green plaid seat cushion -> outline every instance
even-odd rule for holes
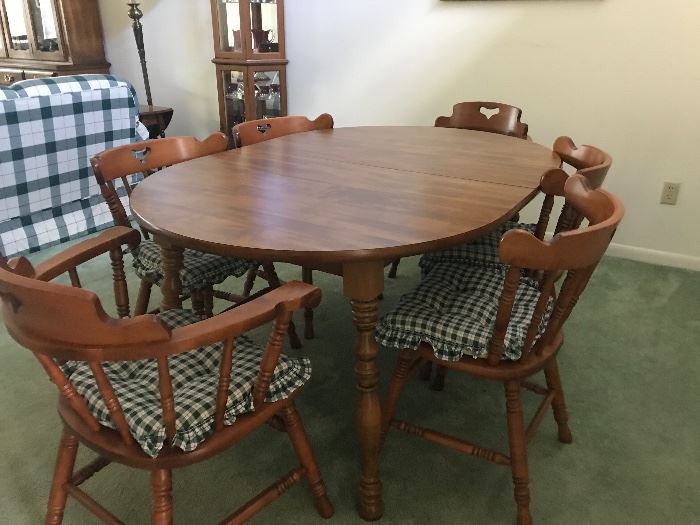
[[[168,361],[174,394],[176,415],[176,434],[171,445],[191,452],[213,432],[220,357],[223,350],[221,342],[170,357]],[[158,368],[155,359],[138,361],[105,363],[104,368],[124,412],[131,434],[147,455],[157,457],[166,439],[159,394]],[[235,339],[233,366],[224,422],[230,426],[238,416],[253,410],[253,388],[258,372],[263,349],[243,335]],[[311,374],[311,362],[305,358],[298,359],[281,355],[266,398],[266,402],[274,402],[286,398],[307,382]],[[99,422],[108,428],[116,428],[103,401],[87,362],[73,362],[64,363],[62,368]],[[186,310],[169,310],[158,315],[171,329],[200,321],[197,316]]]
[[[512,229],[523,229],[535,233],[536,224],[520,223],[513,221],[507,221],[495,230],[473,241],[439,251],[424,254],[419,261],[422,276],[427,275],[436,264],[442,262],[462,262],[470,265],[487,266],[500,265],[499,250],[500,240],[505,233]]]
[[[184,249],[183,258],[183,267],[180,273],[183,290],[201,289],[221,283],[230,276],[239,277],[243,275],[252,267],[257,268],[260,263],[245,259],[224,257],[188,249]],[[137,275],[141,278],[147,278],[159,285],[163,277],[161,262],[161,247],[152,240],[143,240],[133,255],[133,266]]]
[[[402,297],[397,308],[381,319],[376,330],[377,341],[384,346],[397,349],[415,349],[422,343],[427,343],[433,348],[435,356],[442,360],[456,361],[467,355],[476,358],[486,358],[491,339],[506,272],[506,268],[502,266],[482,267],[453,263],[436,263],[426,278],[411,292]],[[504,359],[517,360],[521,355],[530,321],[540,295],[537,281],[526,277],[521,278],[504,343]],[[543,334],[554,302],[550,300],[539,330],[538,338]]]

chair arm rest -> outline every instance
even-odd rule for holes
[[[124,226],[114,226],[95,237],[88,239],[74,245],[53,257],[39,264],[35,269],[37,280],[49,281],[75,267],[102,254],[125,245],[135,246],[140,243],[140,233],[135,229]]]
[[[315,286],[298,281],[291,281],[255,299],[218,315],[190,325],[174,329],[170,343],[171,347],[169,354],[184,352],[195,347],[222,341],[229,337],[235,337],[272,321],[281,313],[290,313],[303,308],[314,308],[320,304],[321,296],[321,290]],[[171,345],[175,346],[174,353]]]

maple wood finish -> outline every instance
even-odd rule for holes
[[[325,112],[312,121],[304,116],[290,116],[271,119],[261,119],[238,124],[232,130],[233,140],[236,147],[244,147],[291,134],[311,131],[332,129],[334,125],[333,117]],[[314,338],[313,309],[306,309],[305,314],[305,324],[304,335],[307,340]],[[302,272],[303,281],[309,284],[313,284],[313,268],[303,267]],[[342,269],[330,272],[338,275],[342,274]]]
[[[559,157],[546,147],[500,135],[433,127],[359,127],[297,133],[169,167],[140,183],[131,194],[131,211],[144,227],[174,244],[225,255],[272,261],[289,262],[310,268],[339,269],[342,273],[344,293],[349,298],[358,335],[354,349],[357,361],[355,369],[358,390],[357,425],[361,450],[360,515],[366,519],[378,519],[383,512],[378,460],[381,425],[380,403],[376,390],[379,372],[375,361],[378,349],[373,333],[377,318],[377,297],[384,291],[384,261],[439,249],[470,240],[493,229],[530,201],[537,193],[542,173],[560,164]],[[165,269],[173,280],[180,280],[176,271]],[[200,227],[205,212],[208,227]],[[235,173],[235,185],[226,179]]]
[[[588,145],[576,146],[571,137],[561,136],[554,141],[553,150],[562,160],[562,164],[573,167],[579,175],[585,177],[588,185],[591,189],[597,189],[601,187],[612,163],[610,155],[596,147]],[[564,197],[565,184],[569,177],[566,172],[561,169],[554,169],[544,174],[540,182],[540,189],[544,196],[543,202],[534,234],[539,240],[544,240],[549,223],[555,197]],[[554,234],[578,228],[582,221],[582,216],[575,211],[569,203],[565,201],[560,212],[554,231]],[[442,365],[437,365],[436,372],[431,388],[436,391],[441,391],[444,387],[447,368]],[[426,361],[421,369],[420,376],[422,380],[429,380],[432,372],[432,362]]]
[[[624,213],[624,208],[618,199],[605,191],[591,189],[582,175],[575,175],[567,179],[564,192],[567,201],[574,210],[589,221],[588,227],[559,233],[549,242],[544,242],[525,230],[511,230],[503,236],[499,249],[501,260],[509,266],[499,303],[497,316],[486,359],[476,359],[468,355],[455,362],[448,362],[437,358],[429,344],[421,344],[417,350],[402,350],[389,387],[383,410],[383,433],[391,426],[433,442],[503,465],[510,465],[513,476],[518,524],[524,525],[533,523],[529,508],[530,495],[528,483],[527,444],[548,409],[552,407],[560,441],[569,444],[572,439],[556,357],[563,343],[563,327],[584,288],[605,251]],[[502,382],[505,388],[510,456],[394,418],[396,406],[411,369],[424,361],[436,362],[445,367],[477,377]],[[521,358],[516,361],[502,360],[504,341],[522,269],[541,272],[541,295],[531,319]],[[545,396],[531,422],[525,426],[520,395],[521,387]],[[535,341],[550,296],[554,298],[554,306],[544,334]],[[545,371],[546,387],[530,382],[528,378],[539,371]],[[563,271],[566,277],[558,293],[554,284]]]
[[[323,113],[313,120],[311,120],[304,116],[290,116],[275,118],[254,120],[238,124],[232,128],[232,133],[236,147],[242,147],[252,145],[272,139],[296,133],[311,131],[332,129],[334,125],[333,117],[327,113]]]
[[[0,85],[8,85],[21,80],[63,75],[70,75],[90,73],[108,73],[110,65],[105,58],[102,29],[98,5],[95,0],[41,0],[51,3],[57,35],[55,50],[50,51],[38,49],[34,39],[39,36],[29,16],[29,3],[36,0],[21,0],[27,32],[27,49],[13,49],[11,37],[20,35],[10,35],[8,12],[5,0],[0,2]]]
[[[115,224],[123,226],[130,226],[130,221],[115,187],[115,180],[120,180],[123,187],[131,195],[132,187],[128,179],[131,175],[142,173],[147,176],[164,167],[226,150],[228,141],[227,137],[221,133],[214,133],[201,142],[192,137],[173,137],[147,141],[122,146],[100,153],[90,160],[104,197],[112,214]],[[197,312],[211,317],[213,288],[209,287],[202,290],[192,291],[193,306]],[[152,287],[154,281],[144,278],[141,283],[135,314],[140,315],[147,311]],[[182,251],[170,250],[166,247],[162,262],[163,266],[173,266],[178,269],[181,265]],[[166,279],[162,286],[170,289],[172,295],[180,297],[181,289],[174,290],[172,280]],[[179,301],[168,303],[168,307],[181,306]],[[148,232],[143,229],[143,235],[148,238]],[[239,298],[230,296],[234,301]],[[219,294],[225,298],[229,297]]]
[[[442,116],[438,117],[435,122],[436,127],[458,128],[495,133],[526,139],[529,126],[521,121],[522,109],[502,103],[492,102],[463,102],[453,105],[453,112],[450,117]]]
[[[122,245],[131,245],[139,240],[138,232],[130,228],[117,226],[64,252],[35,268],[23,257],[6,263],[0,258],[0,294],[3,318],[9,332],[16,341],[33,352],[60,391],[58,411],[64,426],[59,448],[45,523],[53,525],[61,524],[67,497],[71,495],[105,523],[122,523],[78,486],[111,462],[151,471],[153,497],[152,524],[172,524],[173,508],[171,470],[201,461],[226,450],[264,424],[280,417],[301,464],[221,522],[232,524],[244,523],[302,478],[306,477],[320,515],[326,519],[334,513],[307,437],[294,404],[298,389],[290,398],[272,403],[264,402],[281,350],[282,341],[294,310],[316,306],[320,301],[321,291],[302,282],[288,283],[222,314],[194,324],[170,330],[156,317],[149,314],[127,319],[112,320],[104,311],[97,296],[88,290],[46,282],[64,272],[75,272],[76,266],[104,252],[111,253],[119,271],[115,271],[115,294],[118,308],[128,307],[128,297],[123,276]],[[175,432],[175,406],[167,358],[202,346],[224,342],[218,389],[211,394],[217,398],[214,433],[190,453],[165,445],[156,458],[148,457],[131,436],[123,411],[103,367],[104,362],[158,359],[162,413],[169,442]],[[234,337],[272,321],[273,329],[262,358],[254,390],[254,411],[238,417],[231,426],[223,425],[234,354]],[[116,430],[101,426],[88,408],[87,404],[57,364],[67,359],[89,363],[105,404],[109,408]],[[98,458],[79,471],[73,470],[79,442],[100,454]]]
[[[505,104],[493,102],[461,102],[453,106],[453,114],[449,117],[441,116],[437,118],[434,125],[438,127],[455,128],[494,133],[525,139],[527,138],[528,126],[520,121],[522,110],[516,107]],[[392,262],[388,277],[395,279],[400,262],[400,258]]]

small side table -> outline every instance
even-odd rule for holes
[[[174,108],[148,105],[139,105],[139,112],[140,120],[147,128],[149,132],[149,138],[153,139],[165,137],[165,131],[171,120],[174,112]]]

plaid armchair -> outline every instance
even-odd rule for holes
[[[138,103],[134,89],[129,83],[109,75],[84,75],[22,81],[0,90],[0,251],[7,257],[31,252],[103,229],[113,225],[112,217],[90,167],[90,158],[101,151],[148,138],[148,132],[138,119]]]

